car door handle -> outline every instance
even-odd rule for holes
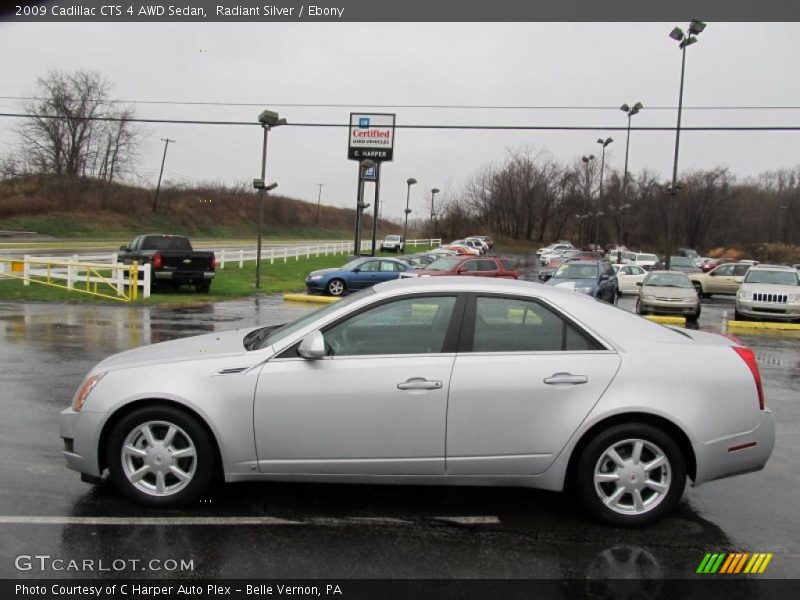
[[[442,381],[433,381],[422,378],[411,378],[404,382],[397,384],[397,388],[401,390],[425,390],[442,389]]]
[[[543,382],[550,385],[563,384],[570,384],[575,385],[580,384],[584,384],[588,382],[588,377],[584,375],[573,375],[569,373],[556,373],[551,376],[544,379]]]

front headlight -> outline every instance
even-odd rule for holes
[[[752,298],[752,292],[742,289],[740,289],[738,293],[738,297],[741,299],[748,300]]]
[[[653,301],[656,299],[655,296],[651,295],[646,295],[645,294],[644,299],[648,301]]]
[[[306,279],[311,280],[317,280],[322,279],[323,276],[321,275],[311,275]]]
[[[788,297],[788,301],[791,302],[795,302],[800,301],[800,294],[789,294]]]
[[[95,373],[86,378],[76,394],[72,406],[73,410],[77,412],[81,410],[86,400],[98,382],[107,374],[103,372],[101,373]]]
[[[688,304],[693,304],[697,302],[697,300],[696,298],[692,298],[688,297],[684,299],[684,302]]]

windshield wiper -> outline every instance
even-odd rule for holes
[[[268,335],[277,329],[284,326],[286,324],[279,324],[277,325],[269,326],[258,329],[248,334],[243,341],[245,349],[249,351],[259,349],[262,343]]]

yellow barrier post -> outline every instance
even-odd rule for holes
[[[133,261],[130,268],[129,275],[129,282],[130,286],[129,291],[129,297],[135,302],[138,298],[138,261]]]

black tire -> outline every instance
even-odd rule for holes
[[[635,308],[636,306],[636,313],[639,315],[647,315],[648,313],[647,311],[642,309],[641,304],[639,299],[637,297]]]
[[[699,297],[704,297],[704,295],[701,284],[693,281],[692,284],[694,289],[698,296]]]
[[[195,283],[195,289],[197,293],[209,293],[211,285],[211,280],[200,280]]]
[[[213,441],[203,426],[194,416],[178,408],[167,406],[149,406],[137,409],[125,416],[114,425],[105,448],[106,460],[112,483],[123,495],[132,500],[150,506],[165,508],[181,507],[194,503],[204,495],[220,470]],[[148,422],[173,425],[181,431],[176,437],[182,439],[184,433],[194,446],[195,454],[194,459],[177,459],[176,463],[187,460],[195,460],[190,480],[185,486],[171,493],[160,495],[144,491],[129,481],[122,458],[122,447],[129,435],[133,435],[139,427]],[[152,482],[149,475],[141,479],[148,484]],[[168,475],[170,481],[178,478]],[[147,448],[149,444],[144,443],[143,448]]]
[[[749,321],[750,319],[748,316],[738,312],[739,311],[735,311],[735,320],[740,321]]]
[[[326,291],[329,295],[334,296],[342,296],[346,290],[346,286],[345,282],[341,279],[336,278],[331,280],[326,287]]]
[[[696,322],[699,318],[701,314],[701,308],[699,305],[698,308],[696,312],[690,315],[686,315],[686,319],[693,322]]]
[[[575,487],[583,504],[594,518],[611,525],[627,527],[641,526],[658,520],[673,510],[682,496],[686,481],[686,460],[680,448],[674,439],[660,428],[640,423],[627,423],[613,426],[597,434],[584,449],[578,460],[575,476]],[[636,514],[632,512],[627,514],[612,509],[601,498],[594,481],[595,469],[607,450],[627,440],[642,440],[645,444],[645,448],[642,452],[643,463],[648,460],[646,454],[653,448],[661,451],[667,460],[666,467],[659,467],[647,474],[648,478],[655,476],[660,478],[665,472],[669,481],[665,492],[659,496],[646,486],[642,495],[654,494],[646,498],[645,502],[653,502],[653,506]],[[633,494],[623,493],[620,500],[630,497],[629,503],[633,502]],[[612,481],[598,486],[616,486]],[[625,455],[620,454],[623,459],[631,459]],[[610,493],[604,489],[602,493]]]

